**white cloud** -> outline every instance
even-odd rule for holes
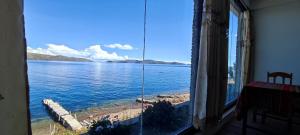
[[[105,45],[105,47],[111,48],[115,49],[115,48],[123,50],[133,50],[134,49],[131,45],[127,44],[121,45],[123,44],[111,44],[109,45]]]
[[[54,54],[48,50],[47,49],[39,48],[34,49],[30,47],[27,47],[27,51],[33,53],[45,54],[50,55],[56,55]]]
[[[44,49],[45,48],[38,48],[34,49],[30,47],[27,47],[27,51],[33,53],[45,54],[50,55],[60,55],[64,56],[73,57],[85,58],[93,60],[122,60],[129,59],[128,56],[120,56],[116,53],[114,52],[110,53],[102,49],[100,45],[93,45],[85,49],[81,50],[79,50],[73,49],[65,45],[49,44],[47,44],[48,48]]]
[[[117,60],[121,60],[128,59],[128,56],[120,56],[116,53],[115,52],[111,53],[108,52],[102,49],[100,45],[94,45],[87,48],[82,51],[82,52],[84,56],[92,59],[106,59]]]

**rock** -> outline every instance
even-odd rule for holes
[[[144,99],[143,102],[146,103],[153,104],[157,102],[156,100],[150,100]],[[138,98],[137,97],[136,102],[141,103],[142,103],[142,98]]]
[[[156,97],[161,98],[174,98],[174,95],[159,95]]]

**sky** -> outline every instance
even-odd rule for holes
[[[53,55],[60,55],[93,59],[123,60],[126,59],[141,59],[143,48],[143,30],[144,0],[60,0],[25,0],[24,6],[25,18],[25,29],[28,48],[26,49],[30,52]],[[191,53],[193,6],[193,0],[148,0],[146,32],[146,59],[150,59],[168,61],[174,61],[190,63]]]
[[[229,25],[229,30],[228,47],[228,66],[234,66],[235,62],[236,64],[236,60],[237,54],[236,56],[237,41],[238,25],[238,17],[234,12],[230,12]]]

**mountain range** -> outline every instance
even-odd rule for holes
[[[91,60],[83,58],[68,57],[59,55],[54,56],[54,55],[39,54],[37,53],[29,53],[28,51],[27,55],[27,59],[30,60],[38,60],[53,61],[70,61],[85,62],[92,62]]]
[[[182,65],[186,65],[186,64],[178,62],[167,62],[163,61],[151,60],[144,60],[144,63],[147,64],[169,64]],[[118,60],[116,61],[108,61],[106,62],[115,63],[143,63],[143,61],[139,60]]]
[[[59,55],[48,55],[44,54],[32,53],[28,52],[27,55],[27,59],[30,60],[37,60],[54,61],[66,61],[83,62],[93,62],[92,60],[85,58],[70,57]],[[144,63],[147,64],[169,64],[182,65],[186,65],[186,64],[178,62],[169,62],[153,60],[144,60]],[[108,60],[103,62],[114,63],[142,63],[142,61],[140,60]]]

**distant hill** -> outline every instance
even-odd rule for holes
[[[68,57],[59,55],[55,56],[51,55],[40,54],[34,53],[27,53],[27,59],[30,60],[39,60],[54,61],[70,61],[85,62],[91,62],[91,60],[83,58]]]
[[[181,65],[185,65],[187,64],[176,62],[167,62],[163,61],[149,60],[144,60],[144,63],[147,64],[170,64]],[[142,61],[140,60],[118,60],[116,61],[108,61],[106,62],[113,63],[142,63]]]
[[[29,53],[28,51],[27,55],[27,59],[30,60],[37,60],[54,61],[69,61],[86,62],[92,62],[92,60],[87,59],[83,58],[69,57],[58,55],[57,56],[51,55],[41,54],[33,53]],[[145,60],[144,63],[147,64],[166,64],[183,65],[188,65],[183,63],[177,62],[167,62],[163,61],[149,60]],[[109,60],[105,62],[112,63],[142,63],[142,61],[140,60]]]

